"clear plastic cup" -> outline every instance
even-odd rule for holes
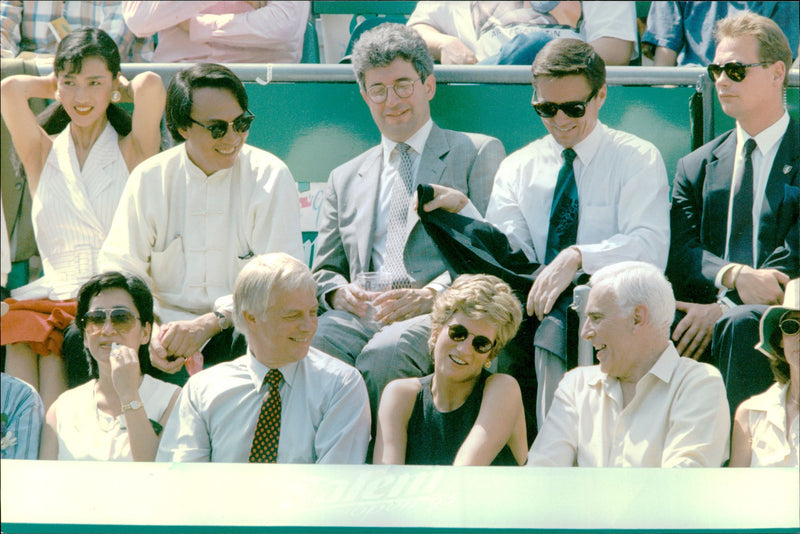
[[[392,288],[392,277],[386,273],[380,272],[363,272],[357,274],[355,280],[355,284],[360,288],[369,294],[370,301],[379,295],[379,294]],[[375,313],[375,307],[370,303],[364,319],[368,321],[374,321]]]

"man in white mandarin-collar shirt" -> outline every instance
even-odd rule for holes
[[[710,365],[679,356],[669,337],[675,303],[671,287],[659,268],[644,262],[623,262],[600,269],[592,275],[590,292],[586,307],[587,319],[580,334],[594,345],[599,365],[574,369],[566,374],[558,386],[552,406],[528,455],[528,466],[633,467],[720,467],[728,457],[730,424],[725,389],[719,371]]]
[[[202,350],[207,364],[225,360],[244,352],[232,353],[231,293],[238,272],[253,255],[281,251],[303,259],[299,199],[294,180],[286,164],[270,153],[245,144],[254,117],[248,110],[247,94],[241,81],[226,67],[214,64],[200,64],[178,71],[168,89],[166,112],[167,123],[174,140],[184,142],[143,162],[132,172],[99,257],[100,270],[128,271],[148,281],[155,298],[159,322],[150,342],[151,362],[166,374],[160,377],[183,384],[187,377],[182,364]]]
[[[255,461],[264,409],[273,395],[278,396],[278,418],[277,455],[272,461],[279,463],[309,463],[356,464],[364,462],[370,435],[370,413],[364,381],[355,368],[310,347],[317,325],[316,284],[307,266],[282,252],[255,257],[241,271],[234,289],[234,315],[236,324],[247,338],[249,352],[235,360],[219,364],[190,377],[164,430],[157,457],[157,461],[200,462],[238,462]],[[279,372],[275,391],[265,378],[274,373]]]

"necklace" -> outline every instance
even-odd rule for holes
[[[101,431],[108,433],[112,431],[119,426],[118,418],[112,416],[100,411],[97,399],[97,382],[96,380],[93,389],[93,404],[95,409],[98,425]]]

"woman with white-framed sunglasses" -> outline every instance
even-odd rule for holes
[[[769,307],[762,317],[760,324],[760,341],[756,348],[767,354],[776,382],[763,393],[754,396],[744,402],[737,408],[733,428],[730,467],[798,467],[800,461],[800,279],[793,279],[786,286],[783,305]]]
[[[514,337],[522,320],[521,304],[507,284],[493,275],[460,275],[436,300],[431,315],[432,324],[429,345],[434,361],[434,374],[418,378],[405,378],[390,382],[383,391],[377,416],[377,434],[373,462],[379,464],[457,465],[522,465],[527,455],[527,440],[523,405],[519,386],[513,377],[503,374],[492,374],[487,370],[504,345]]]
[[[148,374],[151,369],[148,349],[154,317],[152,294],[144,281],[137,277],[116,272],[107,272],[93,277],[82,286],[78,294],[76,324],[83,337],[93,379],[61,394],[48,410],[40,447],[40,459],[154,461],[161,433],[181,390],[178,386],[155,379]]]

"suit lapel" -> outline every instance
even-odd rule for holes
[[[436,184],[441,183],[442,176],[447,166],[442,159],[449,153],[450,147],[445,136],[443,131],[434,123],[420,158],[418,170],[413,182],[412,191],[412,196],[419,184]],[[413,203],[409,203],[407,217],[406,221],[405,236],[406,241],[416,225],[420,222],[419,218],[414,208]]]
[[[798,172],[799,159],[798,150],[798,123],[791,118],[788,126],[775,157],[767,182],[765,193],[765,203],[759,220],[758,235],[758,254],[757,265],[761,264],[771,253],[776,247],[774,231],[777,225],[778,213],[784,197],[785,185],[791,183],[792,179]]]
[[[725,250],[726,244],[729,203],[736,144],[735,132],[728,136],[712,153],[712,158],[706,167],[706,175],[702,195],[704,199],[703,234],[708,245],[708,250],[714,254],[723,257]]]
[[[373,153],[365,159],[357,174],[357,190],[354,196],[355,201],[352,207],[356,212],[354,226],[365,230],[358,232],[357,240],[357,249],[358,255],[357,262],[360,266],[361,271],[371,271],[371,255],[374,237],[375,220],[377,212],[377,206],[379,201],[378,194],[382,170],[382,149],[380,144]]]

